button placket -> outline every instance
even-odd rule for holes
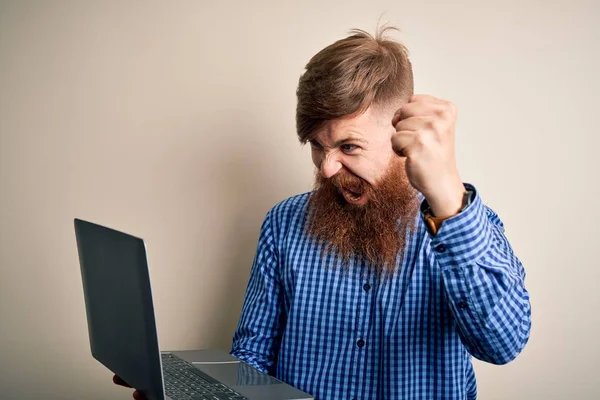
[[[359,365],[364,366],[367,361],[366,343],[366,339],[365,335],[369,332],[369,326],[371,319],[373,296],[373,286],[371,282],[374,278],[374,273],[372,268],[365,260],[361,260],[356,264],[359,264],[361,269],[360,280],[357,284],[358,293],[363,294],[358,296],[358,301],[355,336],[353,345],[354,349],[354,361]],[[354,377],[354,384],[350,393],[356,397],[356,389],[364,384],[362,377],[359,375]]]

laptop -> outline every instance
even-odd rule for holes
[[[263,373],[223,351],[215,350],[160,351],[155,319],[145,244],[142,239],[99,225],[76,218],[74,222],[84,292],[91,352],[94,358],[133,387],[141,391],[150,400],[295,400],[312,399],[313,397],[275,378]]]

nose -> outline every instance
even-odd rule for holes
[[[331,154],[324,156],[321,162],[320,167],[320,172],[324,178],[328,179],[335,175],[343,167],[340,161],[336,159],[336,157]]]

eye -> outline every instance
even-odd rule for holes
[[[359,147],[353,144],[345,144],[340,146],[341,150],[345,153],[348,154],[354,152]]]

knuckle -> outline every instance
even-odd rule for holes
[[[441,118],[446,119],[450,117],[451,117],[452,113],[449,107],[443,106],[436,110],[436,114]]]
[[[444,123],[441,121],[434,121],[432,130],[437,134],[438,134],[444,131],[445,127]]]
[[[426,133],[421,133],[423,134],[418,135],[415,140],[415,144],[422,147],[423,146],[424,146],[428,143],[430,134]]]
[[[457,108],[455,104],[451,102],[447,102],[447,108],[451,115],[456,115],[457,113]]]

